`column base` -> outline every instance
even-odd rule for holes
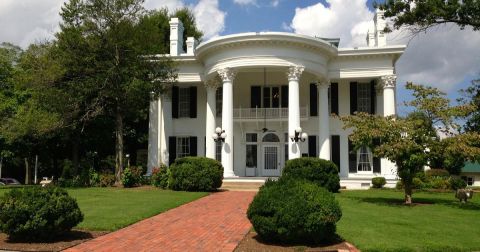
[[[232,172],[224,172],[224,173],[223,177],[226,178],[237,178],[240,177],[236,175]]]

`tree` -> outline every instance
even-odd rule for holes
[[[467,89],[463,91],[464,97],[465,98],[459,100],[462,102],[466,104],[470,104],[477,107],[478,108],[480,108],[480,79],[476,79],[478,80],[472,80],[470,85]],[[465,124],[465,130],[468,131],[472,131],[480,133],[480,110],[477,110],[473,111],[468,115],[467,120]]]
[[[412,185],[415,174],[423,170],[424,166],[428,165],[431,158],[430,152],[440,141],[432,131],[432,125],[452,136],[443,143],[447,152],[456,155],[460,155],[466,160],[474,160],[480,157],[480,134],[474,133],[460,132],[456,135],[451,134],[452,129],[459,129],[454,119],[462,117],[475,108],[471,106],[462,105],[458,106],[451,106],[449,101],[442,92],[435,88],[407,83],[406,88],[412,91],[414,99],[406,104],[414,109],[414,114],[404,118],[392,116],[384,117],[363,113],[347,116],[340,118],[344,123],[344,129],[353,128],[353,132],[349,137],[357,149],[364,145],[372,148],[373,155],[380,158],[385,158],[396,164],[397,174],[403,183],[405,191],[405,204],[411,204],[413,189]]]
[[[480,1],[476,0],[450,0],[446,1],[440,0],[386,0],[385,3],[380,4],[376,3],[375,6],[385,11],[385,17],[389,18],[393,18],[393,26],[396,30],[403,26],[411,28],[413,32],[425,31],[427,29],[433,26],[441,24],[452,23],[457,25],[462,29],[469,26],[476,30],[480,30]],[[387,27],[386,32],[391,31],[391,28]]]

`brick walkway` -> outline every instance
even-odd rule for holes
[[[137,223],[122,229],[83,243],[67,250],[72,252],[81,251],[233,251],[237,245],[250,230],[251,225],[246,216],[246,211],[256,192],[244,192],[228,191],[213,194]]]

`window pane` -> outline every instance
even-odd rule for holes
[[[247,133],[246,136],[246,142],[257,142],[257,134],[255,133]]]
[[[190,88],[179,88],[179,113],[179,117],[190,117]]]
[[[177,158],[185,157],[190,155],[190,138],[188,137],[177,137],[177,147],[176,145],[177,151]]]
[[[265,142],[280,142],[280,141],[277,135],[272,133],[270,133],[264,136],[262,141]]]
[[[368,147],[364,146],[362,146],[358,151],[358,162],[357,167],[358,171],[370,171],[372,170],[372,166],[370,161],[371,159],[371,153]]]
[[[371,97],[370,83],[359,83],[357,89],[357,108],[358,112],[364,112],[369,113],[371,109]]]
[[[257,165],[257,145],[252,145],[250,144],[246,146],[246,166],[249,167],[256,167]]]
[[[272,107],[274,108],[278,108],[280,104],[280,88],[278,87],[272,87]]]
[[[222,115],[222,111],[223,97],[223,88],[221,87],[216,90],[216,116],[219,117]]]

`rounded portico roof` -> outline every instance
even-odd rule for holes
[[[244,68],[261,67],[287,67],[293,65],[299,65],[304,66],[306,71],[310,72],[318,76],[326,76],[327,72],[327,64],[330,59],[338,54],[338,48],[330,42],[323,39],[303,35],[281,32],[258,32],[256,33],[244,33],[217,37],[202,43],[196,49],[196,58],[204,64],[205,68],[205,73],[209,75],[223,68],[229,67],[240,71]]]

